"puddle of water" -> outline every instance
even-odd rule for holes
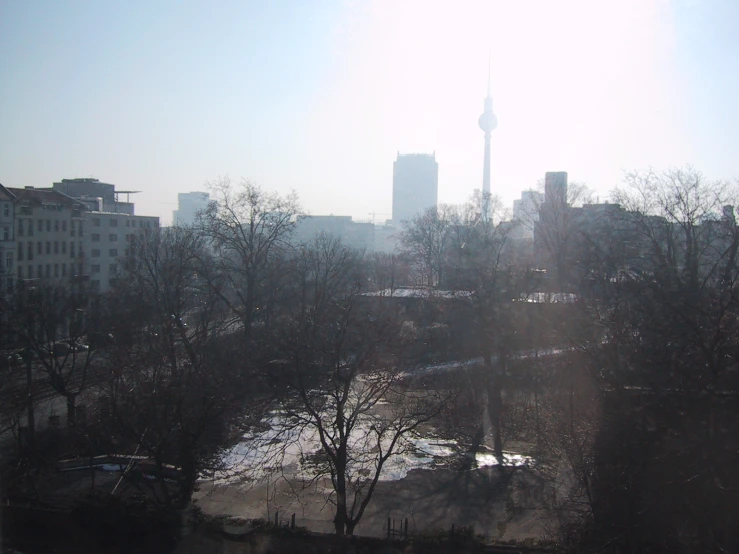
[[[224,457],[224,467],[230,468],[215,474],[216,483],[232,484],[241,480],[247,475],[249,479],[259,480],[267,478],[270,474],[279,473],[295,478],[310,479],[316,475],[315,468],[304,462],[319,450],[320,444],[316,431],[312,429],[284,429],[285,420],[279,414],[273,414],[268,422],[272,428],[259,434],[245,436],[243,441],[232,448]],[[421,469],[432,470],[440,466],[447,466],[459,453],[457,442],[426,436],[407,437],[384,465],[380,477],[381,481],[393,481],[405,478],[410,470]],[[361,448],[363,440],[369,454],[361,459],[354,460],[354,472],[368,474],[375,472],[371,436],[363,433],[369,429],[359,424],[356,430],[356,446]],[[511,452],[504,452],[503,465],[516,467],[531,464],[532,458]],[[489,450],[475,454],[475,465],[479,468],[495,466],[499,464],[497,459]]]

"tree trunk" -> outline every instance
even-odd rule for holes
[[[346,488],[345,471],[346,473],[346,453],[340,450],[337,454],[336,471],[336,490],[337,498],[335,519],[334,517],[335,532],[337,536],[344,535],[347,524],[347,519],[346,515],[347,511]]]
[[[33,379],[32,366],[30,360],[26,362],[27,399],[27,409],[28,447],[31,452],[33,452],[35,447],[35,415],[34,406]]]
[[[66,396],[67,414],[67,424],[69,429],[73,428],[76,423],[76,408],[75,403],[76,399],[76,395],[70,394]]]

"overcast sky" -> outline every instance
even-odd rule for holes
[[[204,189],[204,183],[224,175],[248,178],[273,191],[296,190],[309,213],[388,218],[391,210],[393,161],[399,152],[437,152],[440,202],[463,202],[482,182],[483,134],[476,125],[486,91],[488,51],[492,57],[492,92],[499,124],[492,137],[492,188],[509,203],[551,170],[568,170],[571,180],[584,181],[604,199],[628,169],[693,165],[712,178],[739,178],[739,3],[735,0],[644,0],[472,1],[421,0],[165,1],[0,1],[0,182],[7,186],[48,186],[59,178],[94,177],[122,188],[144,191],[135,198],[138,213],[170,219],[177,193]]]

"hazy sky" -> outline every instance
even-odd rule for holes
[[[0,182],[8,186],[47,186],[62,178],[91,176],[125,189],[144,190],[136,197],[137,213],[171,218],[177,193],[204,189],[204,183],[224,175],[250,178],[270,190],[296,190],[309,213],[387,218],[391,209],[393,159],[400,152],[437,152],[440,202],[462,202],[482,183],[483,133],[476,127],[486,89],[488,51],[492,53],[492,89],[499,124],[492,138],[492,189],[510,203],[522,189],[533,187],[547,170],[568,170],[571,180],[584,181],[605,198],[627,169],[693,164],[711,178],[739,178],[739,3],[735,0],[579,0],[505,1],[423,0],[163,1],[0,1]]]

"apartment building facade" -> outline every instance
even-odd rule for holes
[[[85,237],[86,243],[85,248],[90,254],[90,285],[93,292],[103,293],[109,291],[118,275],[118,267],[124,258],[129,255],[131,243],[135,234],[156,230],[159,226],[159,218],[151,216],[141,216],[119,213],[93,212],[86,213],[89,232]]]
[[[85,226],[85,205],[70,197],[55,190],[27,188],[5,188],[11,196],[12,204],[12,224],[14,251],[14,268],[15,278],[19,280],[38,280],[64,282],[78,282],[87,278],[87,260],[84,246]],[[6,202],[3,201],[2,211],[4,215]],[[5,225],[3,225],[3,237],[5,233]]]
[[[14,218],[13,209],[15,197],[4,187],[0,184],[0,295],[11,289],[15,278],[15,269],[14,265],[15,253],[14,226],[13,227]]]

